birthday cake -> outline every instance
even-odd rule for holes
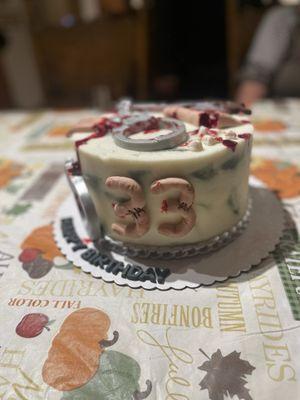
[[[234,103],[225,101],[201,102],[154,106],[136,106],[127,101],[122,101],[116,112],[106,114],[80,121],[70,132],[77,155],[77,160],[66,164],[67,174],[82,216],[86,222],[89,233],[93,240],[106,238],[132,246],[167,247],[198,244],[207,241],[232,229],[244,218],[249,206],[248,189],[249,165],[251,152],[253,128],[249,119],[250,111]]]

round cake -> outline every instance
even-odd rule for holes
[[[146,107],[132,105],[127,101],[123,101],[115,112],[80,121],[71,131],[77,154],[77,161],[67,163],[67,172],[82,214],[85,218],[93,240],[97,240],[105,237],[132,246],[164,247],[188,245],[195,245],[209,240],[229,231],[243,220],[248,208],[248,182],[253,128],[249,120],[249,110],[234,103],[221,101],[187,103]]]

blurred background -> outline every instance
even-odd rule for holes
[[[107,109],[118,98],[128,96],[141,100],[163,100],[192,99],[206,97],[235,97],[239,81],[239,75],[259,24],[270,10],[278,6],[279,1],[239,0],[197,1],[160,0],[0,0],[0,108],[81,107],[94,106]],[[290,5],[298,2],[285,0],[279,3]]]

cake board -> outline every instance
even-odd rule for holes
[[[214,252],[204,255],[172,260],[144,259],[130,257],[113,252],[100,252],[89,239],[85,228],[72,195],[68,197],[59,209],[53,225],[53,232],[56,243],[66,258],[94,278],[102,279],[106,282],[113,282],[118,285],[134,288],[143,288],[147,290],[167,290],[171,289],[180,290],[187,288],[195,289],[201,286],[211,285],[216,282],[221,282],[245,272],[256,266],[274,250],[280,239],[284,226],[284,211],[280,202],[272,192],[264,188],[251,185],[250,190],[252,201],[252,210],[248,225],[242,234],[226,246]]]

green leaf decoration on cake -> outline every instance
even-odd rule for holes
[[[123,203],[127,201],[128,201],[129,198],[128,197],[126,198],[123,197],[123,198],[116,195],[112,193],[105,191],[104,193],[107,198],[111,201],[117,202],[119,203]]]
[[[144,393],[140,393],[139,381],[141,373],[140,365],[133,359],[126,355],[116,351],[105,351],[101,356],[99,368],[97,372],[89,382],[83,386],[77,389],[64,393],[61,400],[112,400],[139,399],[146,398],[150,394],[152,385],[148,380],[147,383],[147,388]]]
[[[101,191],[102,183],[103,181],[101,177],[94,176],[90,175],[84,175],[83,177],[87,184],[91,186],[94,190],[98,192]]]
[[[145,170],[138,170],[134,171],[129,171],[127,175],[139,183],[141,183],[141,181],[147,173],[148,175],[149,173],[149,171]]]
[[[205,203],[199,202],[200,203],[195,203],[195,205],[196,205],[203,208],[207,210],[211,208],[211,205]]]
[[[227,203],[232,212],[236,215],[239,215],[239,211],[240,212],[238,203],[237,198],[236,190],[234,189],[231,193],[229,197],[228,198]]]
[[[221,165],[221,169],[226,170],[228,170],[235,169],[239,162],[240,162],[240,158],[235,156],[236,157],[231,157],[230,159],[226,161]]]
[[[192,176],[196,177],[197,179],[204,180],[208,180],[214,178],[217,174],[218,173],[212,166],[209,166],[205,167],[192,173]]]

